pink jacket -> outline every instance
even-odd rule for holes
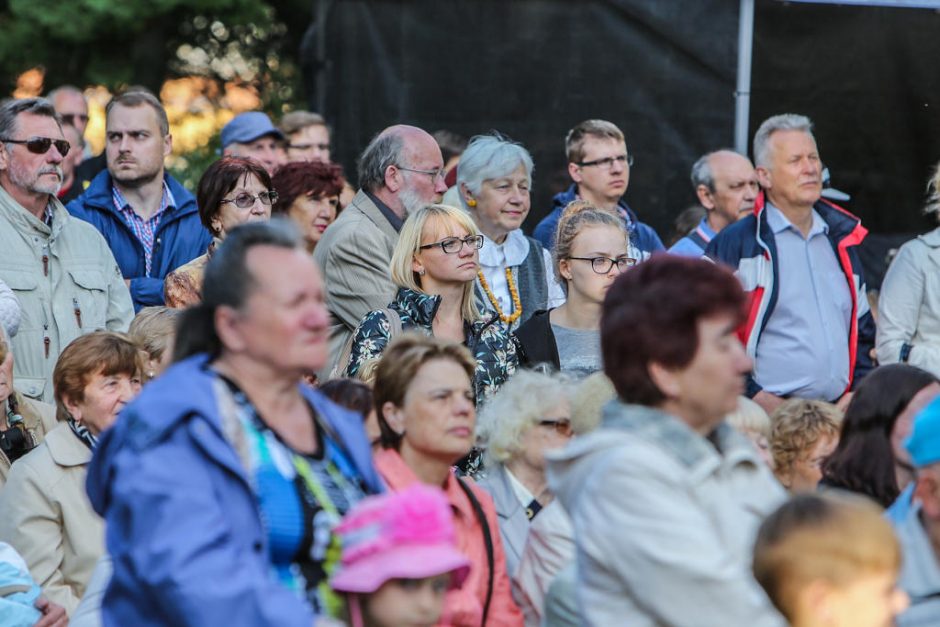
[[[469,500],[457,482],[455,475],[451,472],[442,488],[453,510],[458,547],[472,562],[470,574],[460,589],[449,592],[445,602],[444,612],[440,625],[447,627],[480,627],[488,583],[487,556],[482,530]],[[523,627],[523,616],[512,598],[496,512],[491,497],[468,478],[464,478],[479,501],[486,516],[493,541],[495,574],[493,592],[486,627]],[[374,454],[375,467],[391,491],[398,491],[420,481],[394,449],[382,449]]]

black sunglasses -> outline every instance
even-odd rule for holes
[[[77,119],[83,123],[88,124],[89,116],[85,114],[61,114],[61,119],[67,124],[74,126]]]
[[[31,137],[25,140],[18,140],[5,138],[0,140],[0,142],[25,145],[29,152],[37,154],[44,154],[49,151],[50,147],[54,145],[62,157],[67,156],[71,147],[68,141],[63,139],[54,139],[46,137]]]

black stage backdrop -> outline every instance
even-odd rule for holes
[[[549,209],[551,196],[566,186],[563,134],[578,121],[593,117],[611,120],[623,129],[635,161],[626,200],[666,240],[676,213],[693,201],[687,173],[699,154],[732,144],[739,2],[732,0],[320,0],[328,16],[304,48],[308,101],[334,125],[334,152],[354,181],[355,158],[373,133],[396,122],[413,123],[430,131],[448,129],[467,136],[496,129],[525,144],[536,162],[533,208],[525,227],[529,230]],[[750,134],[766,116],[790,110],[813,118],[821,154],[832,173],[833,184],[854,197],[847,207],[858,214],[873,234],[870,255],[875,285],[884,249],[933,225],[920,211],[930,167],[940,156],[938,129],[940,74],[935,67],[940,54],[940,14],[928,10],[809,5],[757,0]]]

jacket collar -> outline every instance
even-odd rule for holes
[[[825,199],[820,198],[813,207],[828,227],[828,236],[832,242],[853,245],[861,243],[867,234],[867,229],[861,225],[860,219],[841,207]],[[756,225],[756,236],[759,243],[762,247],[769,250],[775,248],[768,243],[773,241],[772,230],[768,222],[768,215],[766,210],[767,202],[765,191],[760,191],[757,197],[754,208],[754,214],[757,218]]]
[[[579,199],[577,184],[573,184],[566,190],[556,195],[553,200],[554,209],[562,211],[571,202]],[[618,209],[621,216],[625,220],[628,231],[632,232],[638,219],[636,214],[629,206],[622,197],[618,202]]]
[[[356,210],[362,214],[374,224],[384,234],[393,241],[397,241],[399,236],[398,232],[394,228],[385,217],[366,192],[360,189],[344,212],[351,208]]]
[[[416,325],[427,327],[431,327],[441,301],[441,296],[425,294],[408,288],[400,287],[393,303],[396,309],[413,320]]]
[[[59,465],[67,467],[84,465],[91,461],[92,452],[75,434],[67,423],[61,423],[47,435],[44,440],[54,461]]]
[[[405,462],[399,453],[393,449],[381,449],[374,453],[374,459],[375,465],[386,484],[392,492],[398,492],[420,482],[417,476]],[[444,493],[452,507],[456,509],[466,518],[473,519],[475,514],[464,492],[458,484],[453,470],[451,470],[442,488]]]
[[[109,171],[105,169],[98,174],[91,182],[83,197],[79,200],[85,207],[119,215],[114,206],[112,192],[113,182]],[[164,181],[175,202],[174,208],[164,214],[167,221],[171,219],[178,219],[197,212],[195,197],[188,191],[165,170],[164,175]]]
[[[697,433],[676,417],[651,407],[623,403],[615,399],[605,405],[602,415],[603,427],[628,433],[648,441],[667,451],[695,475],[705,476],[724,463],[731,465],[746,463],[757,466],[761,463],[751,445],[724,422],[720,423],[708,439]]]
[[[905,556],[900,583],[912,597],[925,597],[940,592],[940,566],[927,534],[920,519],[921,504],[914,504],[910,508],[906,517],[895,528]]]
[[[9,195],[4,189],[0,186],[0,214],[13,224],[16,229],[22,233],[35,232],[47,239],[57,236],[70,216],[60,201],[56,198],[50,195],[50,205],[53,211],[53,220],[51,228],[42,220],[34,216]]]

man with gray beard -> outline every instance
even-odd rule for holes
[[[323,271],[327,306],[331,315],[330,345],[332,362],[338,359],[346,340],[367,312],[385,307],[397,293],[389,272],[392,254],[401,228],[408,214],[425,205],[440,202],[445,189],[443,159],[439,146],[431,135],[418,127],[397,124],[382,131],[372,139],[360,157],[358,170],[360,190],[332,225],[327,228],[314,251],[314,258]],[[321,374],[321,379],[333,368],[331,363]]]
[[[16,390],[31,398],[53,403],[52,373],[60,351],[79,335],[99,329],[126,331],[133,316],[130,294],[115,260],[105,240],[91,225],[71,217],[56,197],[63,181],[61,162],[70,149],[52,104],[43,98],[6,100],[0,106],[0,279],[16,293],[22,313],[19,329],[12,341]]]

